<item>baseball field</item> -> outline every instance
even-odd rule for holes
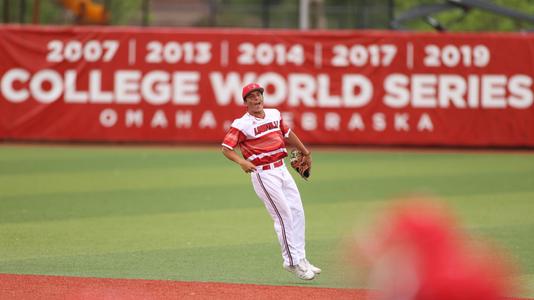
[[[151,287],[145,282],[201,282],[205,285],[225,283],[248,284],[259,289],[263,286],[284,286],[304,288],[328,288],[360,290],[368,288],[365,281],[353,276],[354,266],[347,264],[345,242],[353,231],[370,222],[379,210],[400,196],[415,193],[436,196],[452,208],[466,232],[475,238],[490,241],[506,251],[517,267],[515,279],[521,286],[515,297],[534,298],[534,156],[532,152],[506,151],[469,151],[370,149],[313,149],[314,165],[310,182],[295,178],[302,194],[306,216],[308,258],[324,270],[317,279],[306,283],[283,270],[279,247],[269,215],[252,189],[249,176],[221,155],[219,146],[192,148],[148,146],[85,146],[33,145],[0,145],[0,276],[0,298],[21,294],[40,293],[30,279],[39,277],[15,277],[23,274],[59,276],[45,278],[142,279],[145,287]]]

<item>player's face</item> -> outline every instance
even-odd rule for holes
[[[253,91],[245,98],[245,102],[247,106],[248,112],[252,114],[257,113],[261,113],[263,110],[263,96],[261,92],[259,91]]]

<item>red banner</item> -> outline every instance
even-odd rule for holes
[[[534,146],[534,34],[450,34],[371,31],[326,31],[195,29],[0,26],[0,139],[8,140],[220,142],[231,121],[246,112],[240,93],[246,83],[257,82],[266,87],[265,106],[281,109],[285,121],[308,143],[337,144],[456,145],[467,146]]]

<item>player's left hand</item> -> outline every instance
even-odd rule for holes
[[[311,152],[306,155],[305,155],[300,151],[296,149],[295,149],[290,152],[290,163],[292,167],[303,179],[308,180],[311,175],[311,169],[312,163]]]
[[[306,166],[311,167],[312,161],[312,157],[310,152],[308,155],[306,155],[302,154],[301,162],[301,166],[306,167]]]

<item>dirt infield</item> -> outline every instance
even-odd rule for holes
[[[332,299],[373,300],[372,294],[369,290],[357,289],[349,289],[288,286],[275,286],[210,282],[187,282],[164,280],[124,279],[73,277],[62,276],[34,275],[0,274],[0,299],[7,300],[45,299],[49,300],[62,299],[97,299],[101,300],[132,299],[143,299],[147,300],[156,299],[301,299]],[[507,298],[507,300],[534,300],[525,298]]]
[[[119,299],[181,299],[185,298],[196,299],[351,299],[355,300],[366,299],[366,290],[303,287],[287,286],[268,286],[248,284],[237,284],[206,282],[188,282],[153,280],[128,279],[89,278],[56,276],[28,275],[0,274],[0,299]]]

